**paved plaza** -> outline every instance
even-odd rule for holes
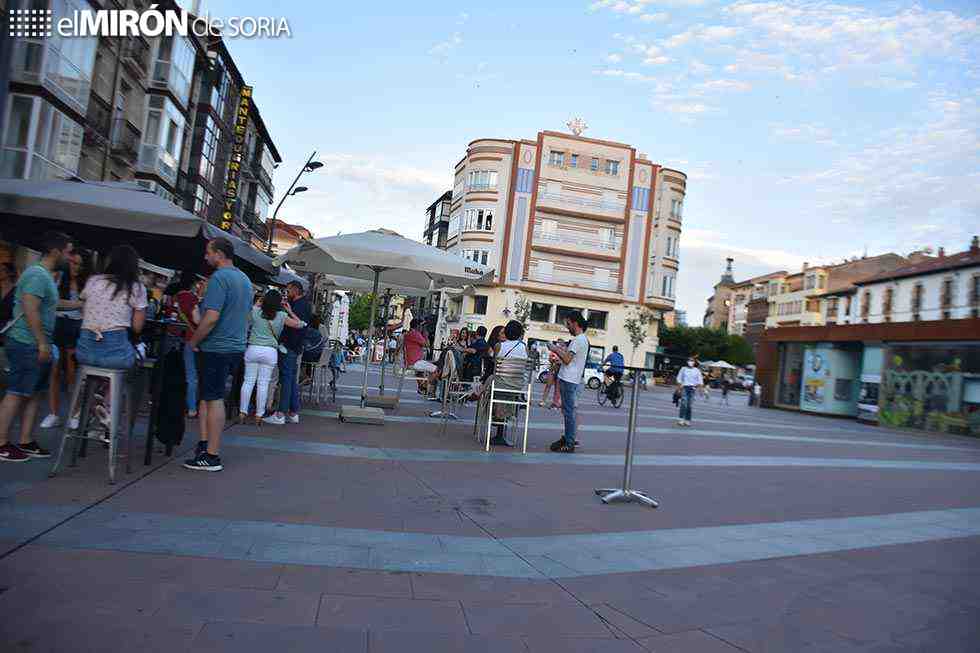
[[[579,452],[553,455],[547,446],[561,434],[560,416],[535,404],[527,457],[507,448],[486,454],[472,436],[472,407],[459,407],[460,421],[444,423],[425,416],[434,407],[412,391],[383,427],[339,423],[334,405],[307,409],[300,424],[283,427],[231,426],[225,433],[222,473],[194,473],[178,465],[197,438],[190,432],[174,460],[159,455],[114,486],[107,485],[102,447],[52,480],[49,460],[0,467],[0,643],[3,651],[330,651],[655,652],[977,651],[980,645],[980,440],[892,431],[849,421],[747,407],[744,393],[695,404],[693,427],[677,428],[669,391],[656,388],[641,394],[633,484],[661,501],[657,511],[637,505],[603,506],[592,490],[621,482],[627,409],[600,408],[593,392],[583,392]],[[345,374],[338,402],[355,402],[357,374]],[[41,444],[56,446],[57,433],[39,432]]]

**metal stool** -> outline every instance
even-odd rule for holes
[[[95,386],[91,381],[95,379],[104,379],[109,381],[110,416],[108,451],[108,465],[109,483],[114,485],[117,447],[117,443],[120,433],[124,394],[128,400],[126,415],[126,472],[130,474],[133,449],[133,426],[135,419],[136,399],[135,392],[125,387],[129,370],[109,369],[83,365],[79,368],[77,380],[75,384],[60,448],[49,477],[55,476],[60,467],[68,440],[75,439],[70,466],[75,467],[80,453],[83,458],[88,440],[103,442],[100,438],[87,436],[89,417]],[[80,419],[78,430],[73,432],[69,429],[70,417],[79,413]]]

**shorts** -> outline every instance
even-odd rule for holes
[[[200,401],[219,401],[225,398],[228,377],[236,370],[243,360],[243,354],[239,352],[226,353],[222,352],[211,352],[201,351],[196,353],[196,359],[198,374],[198,397]]]
[[[420,359],[410,366],[411,369],[421,372],[431,374],[438,370],[437,366],[433,363],[424,359]]]
[[[9,370],[7,378],[7,392],[15,396],[24,397],[31,397],[47,390],[49,386],[50,374],[52,365],[50,361],[41,365],[38,360],[38,348],[34,345],[23,344],[8,338],[5,351],[8,360]]]
[[[57,317],[56,320],[52,340],[60,349],[75,349],[80,335],[82,320],[78,320],[65,317]]]

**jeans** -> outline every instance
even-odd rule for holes
[[[198,408],[197,404],[198,376],[195,353],[188,343],[183,343],[183,357],[185,368],[186,392],[186,404],[188,412],[196,412]]]
[[[103,332],[101,340],[97,340],[96,332],[86,329],[82,329],[77,344],[76,357],[79,364],[112,369],[130,369],[135,366],[137,357],[135,349],[130,342],[127,330],[118,330]]]
[[[23,344],[8,337],[5,349],[9,370],[7,376],[7,393],[21,397],[30,397],[48,390],[52,361],[43,364],[38,361],[38,348],[32,344]]]
[[[249,345],[245,353],[245,368],[243,384],[241,388],[240,413],[247,415],[250,411],[251,392],[257,387],[256,394],[256,415],[262,417],[265,413],[269,384],[271,380],[273,371],[277,363],[277,349],[271,346]]]
[[[566,381],[562,379],[558,379],[559,388],[562,404],[561,406],[564,419],[564,438],[567,446],[574,446],[577,427],[576,417],[575,413],[576,409],[576,398],[579,384]]]
[[[682,420],[691,421],[692,417],[692,405],[695,393],[695,386],[684,386],[680,404],[679,418]]]
[[[289,351],[279,356],[279,377],[280,391],[279,412],[284,414],[289,413],[298,414],[300,410],[300,401],[299,388],[297,380],[299,352]]]

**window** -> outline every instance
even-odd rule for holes
[[[913,287],[911,304],[912,318],[916,321],[920,319],[920,314],[922,307],[923,295],[924,287],[922,283],[918,283]]]
[[[570,167],[574,167],[573,168],[578,166],[578,159],[579,155],[572,153],[571,156]]]
[[[675,275],[665,274],[662,280],[662,291],[661,296],[668,297],[674,297],[674,293]]]
[[[10,93],[9,108],[9,123],[0,161],[0,176],[36,179],[68,178],[77,174],[84,129],[44,99]]]
[[[488,296],[478,295],[473,297],[473,314],[480,315],[486,315],[487,313]]]
[[[462,258],[481,264],[486,265],[489,257],[489,250],[478,250],[464,249],[460,251]]]
[[[554,264],[552,261],[538,260],[536,266],[537,276],[545,280],[550,280],[554,271]]]
[[[212,196],[205,188],[203,185],[197,184],[195,186],[193,210],[194,213],[202,217],[207,218],[208,214],[208,208],[211,202]]]
[[[497,171],[483,170],[481,171],[472,171],[469,173],[468,186],[468,190],[496,190],[498,174]]]
[[[828,300],[827,313],[827,318],[837,318],[838,311],[839,298],[831,298]]]
[[[882,311],[885,321],[890,321],[892,310],[893,296],[894,292],[893,288],[886,288],[883,294],[882,307]]]
[[[678,252],[679,236],[667,236],[665,255],[673,258],[677,258]]]
[[[556,151],[552,150],[549,157],[549,165],[557,167],[564,167],[564,152],[560,151]]]
[[[530,320],[537,322],[549,322],[551,318],[551,313],[553,305],[544,303],[532,302],[530,313]]]
[[[588,314],[588,328],[600,330],[605,330],[607,327],[608,313],[609,312],[589,309]]]
[[[845,305],[844,316],[850,316],[852,308],[852,296],[848,295],[845,299]]]
[[[594,286],[598,288],[608,289],[610,286],[610,270],[606,268],[593,268],[593,278]]]
[[[804,290],[810,290],[816,288],[816,280],[817,274],[807,274],[805,279]]]
[[[573,312],[582,312],[582,309],[575,307],[571,307],[558,305],[556,310],[555,317],[555,324],[564,324],[564,320]]]
[[[596,173],[599,169],[599,159],[595,157],[593,157],[592,159],[591,157],[590,170]]]
[[[865,291],[862,296],[860,310],[860,316],[863,321],[867,322],[870,311],[871,295],[871,291]]]
[[[467,209],[464,214],[464,225],[463,227],[465,231],[493,231],[493,211],[489,209]]]
[[[954,280],[951,278],[947,278],[942,281],[941,300],[941,306],[944,310],[951,308],[953,304],[954,286]]]
[[[680,219],[682,215],[682,200],[673,199],[671,202],[671,207],[670,216],[675,218]]]
[[[618,175],[619,167],[619,161],[610,160],[606,160],[605,165],[605,170],[606,174],[614,176]]]
[[[456,235],[460,232],[460,215],[458,213],[450,217],[448,228],[448,237],[452,237]]]

